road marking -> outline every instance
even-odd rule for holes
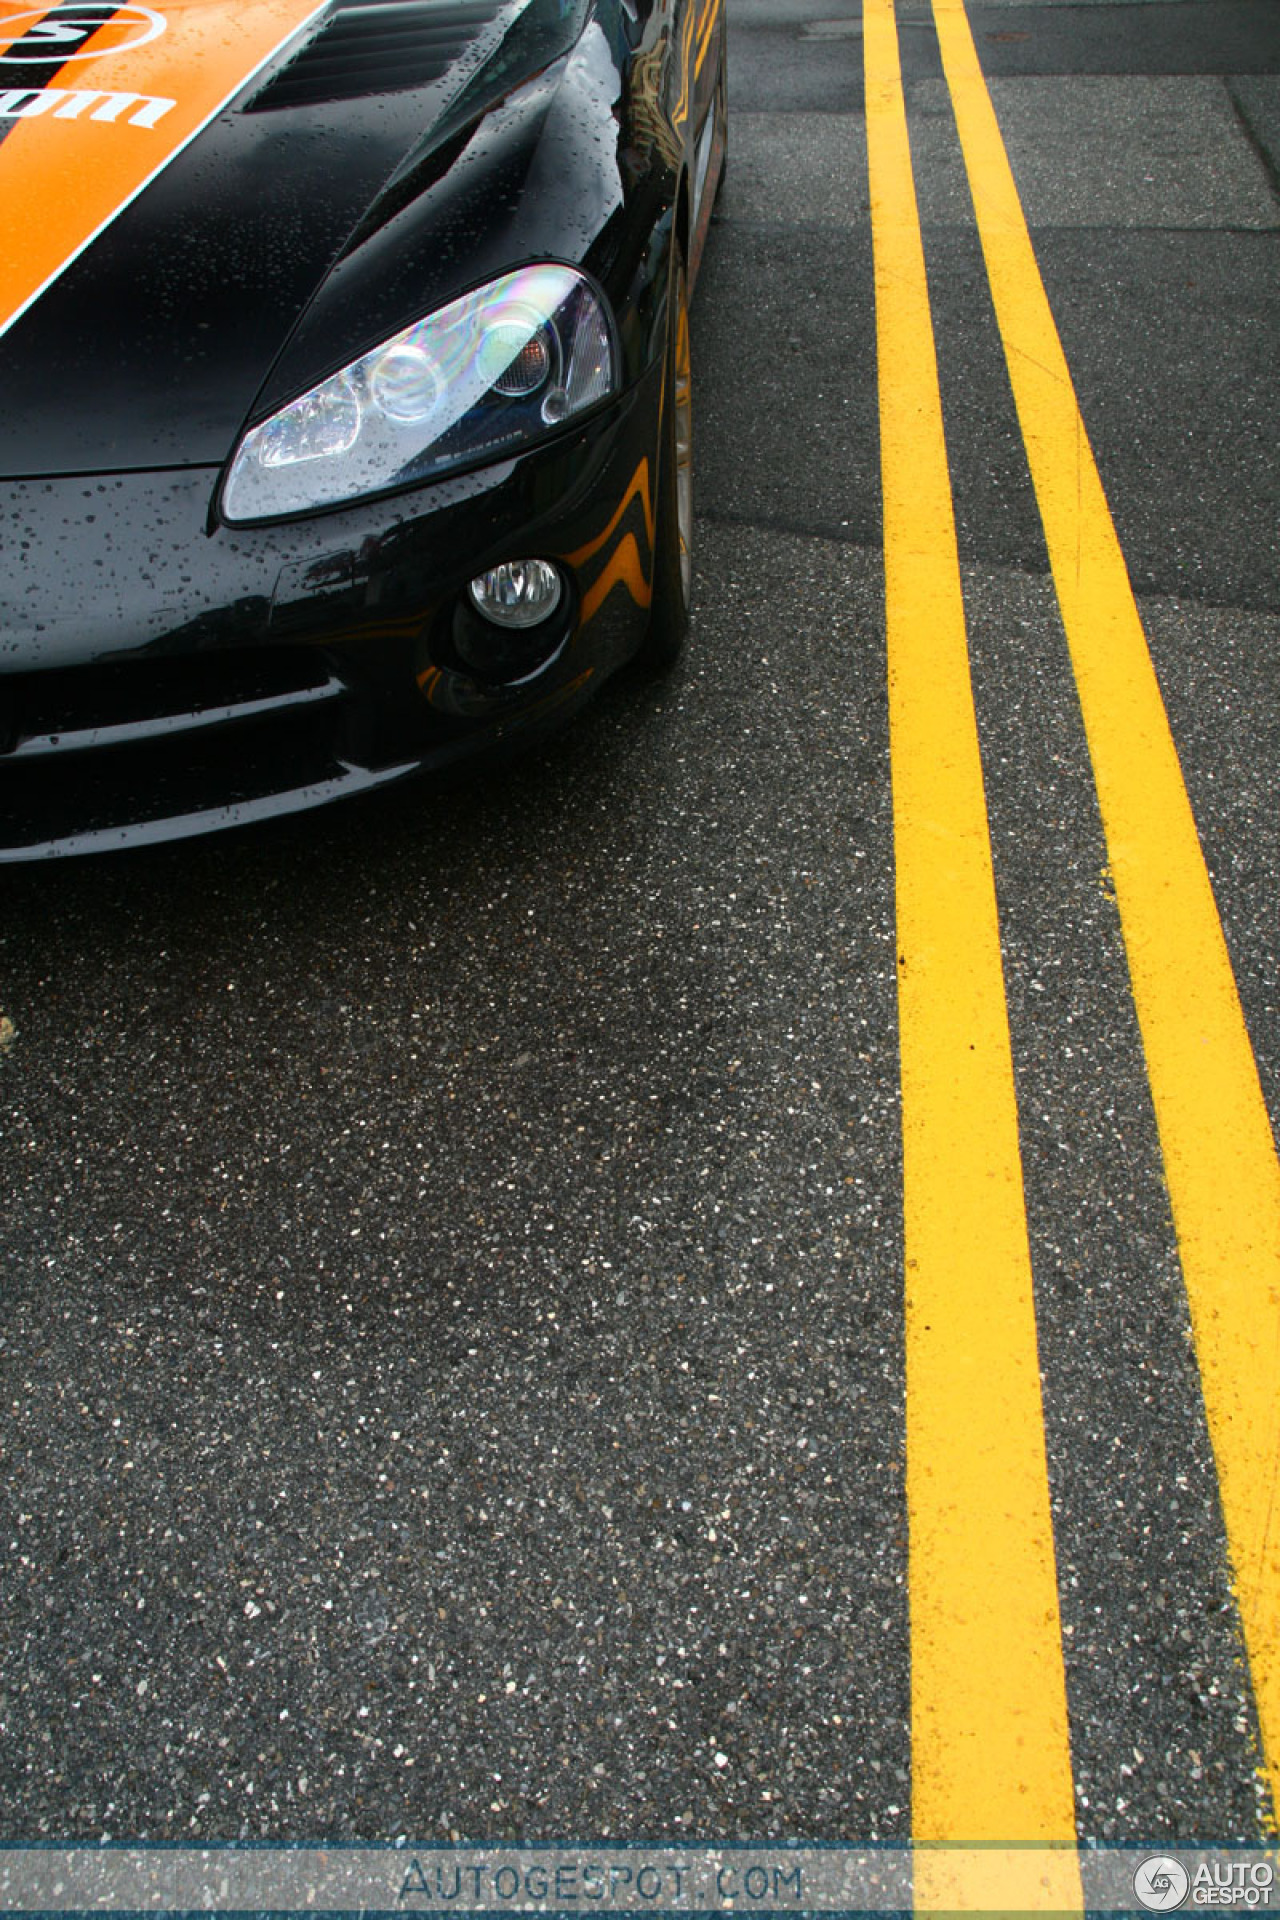
[[[914,1832],[917,1845],[1037,1843],[1036,1854],[962,1855],[917,1853],[916,1906],[1080,1910],[1071,1764],[1031,1273],[994,880],[930,311],[891,0],[865,0],[864,25],[871,210],[875,268],[897,900],[907,1282],[906,1347]]]
[[[1157,1119],[1221,1492],[1224,1520],[1275,1809],[1280,1799],[1280,1392],[1280,1167],[1223,932],[1167,717],[1126,569],[961,0],[933,0],[933,11],[996,311],[1044,528],[1083,713]]]

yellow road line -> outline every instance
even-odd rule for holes
[[[961,0],[934,0],[934,14],[994,299],[1081,701],[1155,1107],[1218,1473],[1227,1536],[1275,1807],[1280,1798],[1280,1339],[1280,1167],[1222,929],[1166,714],[1125,566]]]
[[[914,1829],[917,1845],[1036,1843],[1036,1854],[955,1854],[916,1853],[918,1908],[1080,1909],[1070,1752],[1029,1252],[994,883],[930,311],[891,0],[864,0],[866,91],[879,370],[897,900],[907,1280],[907,1419]]]

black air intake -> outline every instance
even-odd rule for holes
[[[246,112],[261,112],[314,105],[422,87],[440,78],[500,11],[500,0],[357,0],[343,7],[248,103]]]

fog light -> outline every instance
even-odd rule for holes
[[[468,590],[473,605],[487,619],[504,628],[526,629],[537,625],[555,612],[564,596],[561,576],[555,566],[541,559],[505,563],[473,579]]]

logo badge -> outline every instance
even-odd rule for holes
[[[118,5],[112,0],[68,0],[50,9],[35,8],[0,13],[0,61],[13,64],[59,66],[74,58],[101,58],[132,51],[158,38],[166,29],[166,18],[148,7],[130,4]],[[96,44],[85,49],[91,39]]]
[[[1154,1912],[1168,1912],[1180,1907],[1186,1899],[1190,1890],[1190,1876],[1181,1862],[1171,1856],[1154,1856],[1145,1861],[1135,1872],[1133,1883],[1136,1896],[1147,1909]]]

